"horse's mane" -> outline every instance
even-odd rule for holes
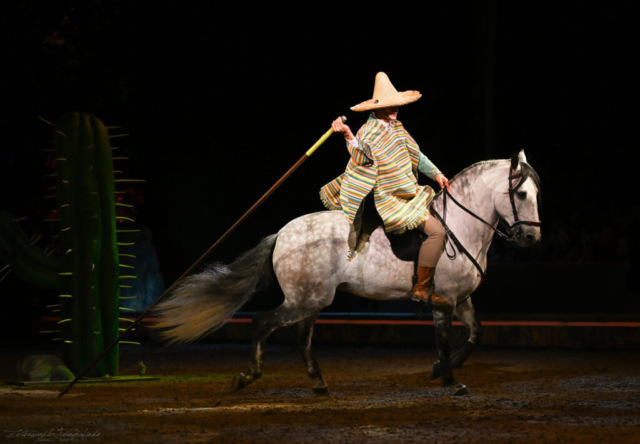
[[[515,153],[510,160],[502,159],[496,159],[480,161],[465,168],[455,175],[450,181],[451,182],[468,171],[477,167],[485,165],[491,165],[503,162],[508,161],[513,165],[518,161],[518,153]],[[538,190],[538,194],[540,194],[540,180],[539,176],[532,166],[525,162],[521,161],[520,162],[522,178],[522,183],[531,177]]]
[[[459,176],[463,175],[470,170],[485,165],[492,165],[507,161],[511,163],[512,167],[516,165],[519,161],[521,169],[522,179],[519,183],[524,183],[527,179],[531,178],[533,181],[538,191],[538,204],[541,205],[541,190],[540,177],[530,164],[518,160],[518,153],[516,153],[509,159],[496,159],[480,161],[469,166],[457,173],[450,181],[451,182],[455,181]]]
[[[460,176],[466,173],[467,171],[483,165],[495,164],[498,163],[506,161],[503,159],[494,159],[492,160],[488,160],[480,161],[465,168],[458,173],[451,179],[450,178],[450,182],[454,181]]]

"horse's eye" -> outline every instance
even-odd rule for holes
[[[526,191],[516,192],[518,198],[522,200],[526,199],[527,195],[527,193]]]

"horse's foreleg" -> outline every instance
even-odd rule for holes
[[[483,327],[478,319],[470,297],[463,302],[463,303],[456,307],[455,312],[456,317],[469,329],[469,337],[467,342],[452,356],[451,361],[452,368],[460,368],[475,349],[476,345],[480,342],[483,334]],[[432,380],[441,376],[440,362],[438,361],[433,365],[431,377]]]
[[[455,312],[456,317],[469,329],[469,337],[465,345],[456,352],[452,358],[452,364],[453,368],[460,368],[468,358],[474,350],[476,346],[480,341],[482,337],[484,329],[478,318],[472,303],[471,298],[467,298],[460,306],[456,307]]]
[[[445,306],[433,306],[433,316],[436,335],[436,342],[439,358],[441,378],[443,385],[448,386],[456,382],[453,376],[450,351],[451,349],[451,329],[453,308],[447,305]]]
[[[455,396],[468,393],[465,386],[454,379],[453,370],[451,359],[451,330],[453,311],[453,307],[448,305],[444,306],[439,306],[433,305],[433,315],[436,333],[436,341],[439,357],[441,379],[444,387],[453,387]]]
[[[313,381],[313,392],[319,395],[328,395],[328,389],[323,377],[319,366],[315,358],[312,348],[312,338],[314,325],[320,312],[318,310],[315,314],[293,325],[292,328],[297,338],[298,345],[302,353],[304,361],[308,371],[309,376]]]

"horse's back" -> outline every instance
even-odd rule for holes
[[[348,224],[341,211],[324,211],[305,215],[292,220],[279,231],[273,257],[274,267],[278,262],[294,253],[306,248],[320,248],[329,244],[335,247],[344,247],[346,256],[348,249],[347,240],[349,228]]]

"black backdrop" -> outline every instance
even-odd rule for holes
[[[224,2],[199,7],[171,0],[149,7],[137,2],[89,2],[68,0],[52,3],[8,1],[2,19],[2,149],[0,207],[17,215],[32,214],[41,203],[42,154],[38,152],[50,129],[35,118],[38,114],[52,121],[68,110],[93,112],[108,125],[121,125],[130,136],[123,146],[131,157],[127,170],[146,181],[138,222],[152,231],[165,283],[170,284],[323,134],[335,117],[345,114],[354,132],[368,116],[349,111],[349,107],[371,97],[375,72],[385,71],[398,90],[418,89],[423,99],[401,109],[399,116],[426,154],[450,177],[474,162],[490,158],[504,158],[523,148],[543,180],[543,243],[531,252],[512,254],[506,246],[495,246],[493,262],[592,262],[637,259],[633,224],[638,221],[638,201],[630,192],[636,175],[632,152],[638,146],[635,132],[635,44],[631,25],[638,19],[630,10],[585,4],[544,6],[533,2],[462,2],[415,6],[400,3],[347,9],[344,5],[320,2],[292,8]],[[299,215],[324,210],[316,194],[321,186],[342,172],[349,157],[340,139],[332,137],[211,258],[227,262]],[[482,307],[486,311],[500,311],[500,299],[492,306]],[[607,279],[595,273],[591,280]],[[603,242],[604,232],[614,237]]]

